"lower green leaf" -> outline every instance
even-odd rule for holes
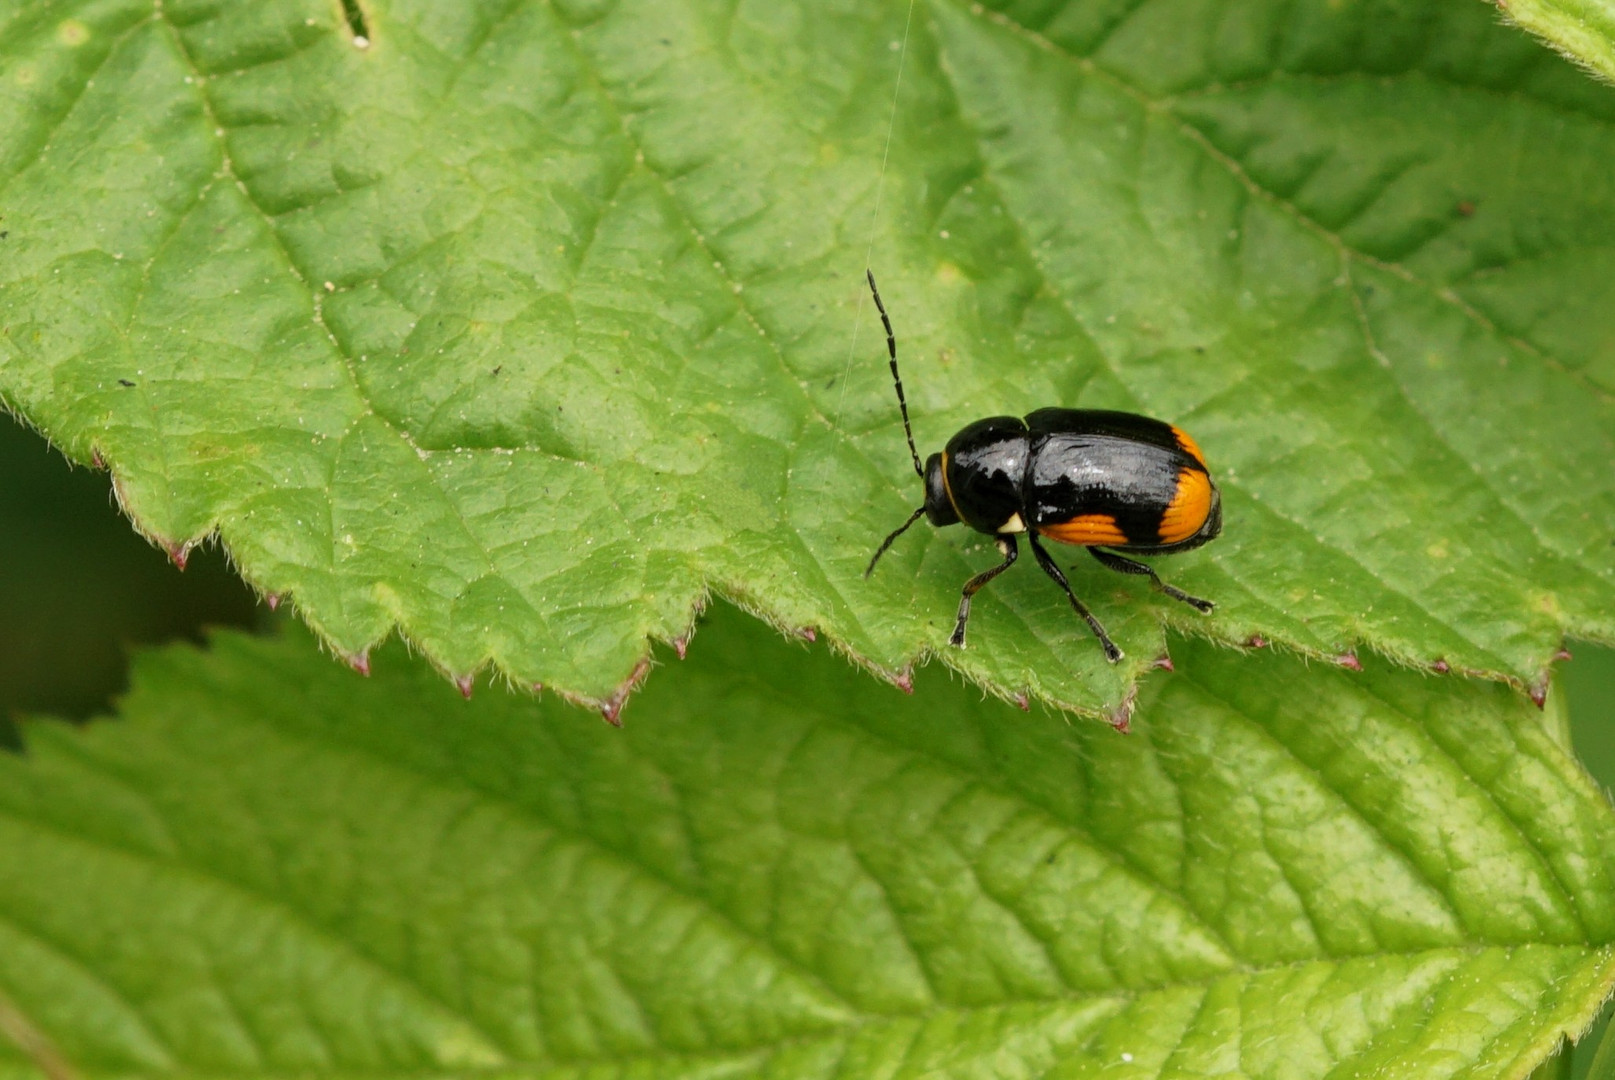
[[[590,713],[495,692],[464,702],[430,670],[390,649],[368,682],[322,659],[299,631],[280,641],[221,634],[209,652],[177,647],[143,655],[120,723],[30,726],[26,757],[0,756],[0,1022],[0,1079],[37,1076],[53,1054],[82,1076],[437,1074],[475,1070],[558,1078],[1024,1076],[1522,1076],[1589,1021],[1615,977],[1615,814],[1566,752],[1560,730],[1504,687],[1424,677],[1371,662],[1361,675],[1178,641],[1175,670],[1146,681],[1131,735],[1041,712],[1023,714],[932,677],[911,698],[882,694],[826,651],[798,651],[725,609],[713,614],[687,660],[652,680],[618,733]]]

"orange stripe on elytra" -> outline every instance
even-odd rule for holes
[[[1182,429],[1174,425],[1171,429],[1181,449],[1197,461],[1204,468],[1209,468],[1202,452],[1195,440]]]
[[[1161,543],[1168,544],[1177,543],[1193,536],[1204,524],[1210,512],[1212,486],[1209,476],[1200,470],[1185,468],[1178,473],[1176,492],[1162,516],[1158,528]]]
[[[1062,522],[1039,526],[1038,533],[1058,542],[1075,545],[1124,545],[1129,541],[1113,516],[1105,514],[1087,514],[1076,516]]]

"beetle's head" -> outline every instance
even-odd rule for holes
[[[927,460],[924,477],[926,490],[924,508],[925,515],[932,526],[942,527],[958,523],[960,519],[947,490],[944,474],[944,456],[940,453],[934,453]]]
[[[944,454],[936,453],[929,458],[923,474],[926,488],[925,502],[904,523],[887,536],[876,551],[864,573],[865,578],[869,577],[878,561],[893,542],[924,515],[935,526],[945,526],[957,523],[960,519],[949,496],[944,476]]]

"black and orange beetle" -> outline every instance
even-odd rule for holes
[[[1203,612],[1211,612],[1214,603],[1189,595],[1162,581],[1150,567],[1116,553],[1165,554],[1189,550],[1216,538],[1222,530],[1220,495],[1196,442],[1178,427],[1136,414],[1103,410],[1044,408],[1024,417],[990,417],[967,425],[921,467],[897,365],[895,336],[871,272],[865,272],[885,328],[890,364],[914,468],[925,484],[925,503],[881,543],[864,574],[867,579],[891,544],[923,515],[937,528],[961,522],[994,537],[1004,561],[965,583],[950,644],[963,648],[972,595],[1018,560],[1017,535],[1024,533],[1040,568],[1057,583],[1097,637],[1109,662],[1123,657],[1098,620],[1074,594],[1066,578],[1038,538],[1085,547],[1102,566],[1121,573],[1148,576],[1158,590]]]

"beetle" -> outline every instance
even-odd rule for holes
[[[1198,445],[1180,427],[1140,415],[1110,410],[1042,408],[1024,417],[997,416],[975,421],[959,431],[921,466],[898,368],[895,335],[871,270],[865,274],[885,329],[891,371],[914,469],[925,485],[924,503],[879,545],[864,574],[866,580],[890,546],[923,515],[936,528],[961,523],[994,537],[1002,562],[970,578],[964,585],[950,644],[962,648],[973,595],[1016,562],[1019,552],[1017,537],[1024,534],[1039,566],[1062,590],[1100,642],[1106,658],[1114,664],[1123,656],[1100,622],[1079,599],[1039,538],[1085,547],[1096,561],[1111,571],[1148,577],[1157,590],[1202,612],[1212,612],[1214,604],[1164,583],[1151,567],[1121,554],[1160,555],[1190,550],[1217,538],[1222,528],[1220,494]]]

